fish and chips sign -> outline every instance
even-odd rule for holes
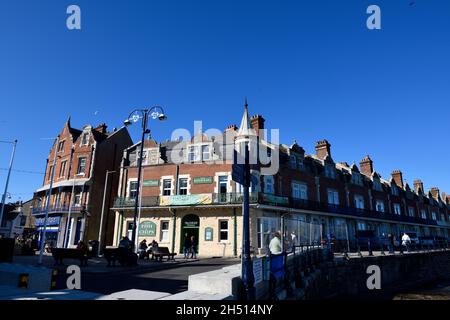
[[[160,199],[160,206],[178,206],[195,205],[199,205],[212,204],[212,194],[194,194],[192,195],[183,195],[165,196],[161,196]]]
[[[156,235],[156,224],[150,221],[145,221],[140,223],[139,228],[138,236],[143,237],[155,237]]]

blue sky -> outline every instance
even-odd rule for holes
[[[450,194],[450,150],[448,146],[450,106],[450,2],[446,0],[416,0],[412,7],[409,0],[328,0],[254,0],[141,1],[71,0],[42,0],[38,1],[0,0],[0,140],[19,139],[14,169],[43,173],[51,142],[40,138],[55,137],[70,114],[74,127],[105,122],[111,127],[119,127],[133,108],[159,104],[165,107],[169,121],[162,123],[152,122],[153,136],[158,140],[169,138],[172,130],[182,127],[193,130],[193,120],[202,120],[205,128],[224,128],[230,124],[239,124],[244,97],[248,96],[250,112],[264,115],[268,128],[280,128],[282,142],[290,144],[294,138],[310,153],[314,152],[315,141],[325,138],[331,142],[334,161],[358,162],[366,153],[371,155],[377,171],[386,179],[393,169],[401,169],[410,185],[415,178],[422,178],[426,188],[436,186]],[[42,175],[13,171],[9,190],[15,201],[19,196],[26,201],[42,182]],[[71,4],[79,5],[82,12],[82,31],[69,31],[66,27],[66,7]],[[369,31],[366,27],[366,9],[371,4],[380,5],[382,12],[382,30]],[[3,192],[11,146],[0,143],[0,192]],[[132,128],[133,138],[137,141],[137,128]]]

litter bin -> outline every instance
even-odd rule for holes
[[[10,263],[13,261],[13,257],[15,244],[15,239],[11,238],[1,238],[0,241],[0,263],[5,262]]]

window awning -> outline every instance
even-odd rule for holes
[[[66,187],[79,186],[89,185],[91,182],[91,180],[89,179],[72,179],[70,180],[66,180],[58,182],[55,182],[53,185],[53,189],[62,187]],[[36,190],[36,192],[38,192],[45,191],[49,189],[50,185],[46,185]]]

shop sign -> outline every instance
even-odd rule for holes
[[[161,196],[160,199],[160,206],[179,205],[200,205],[211,204],[212,202],[212,194],[194,194],[192,195],[183,195],[165,196]]]
[[[61,217],[59,216],[55,216],[57,217],[48,217],[47,222],[47,226],[56,226],[60,224],[60,221]],[[36,218],[35,222],[35,226],[37,227],[41,226],[45,226],[44,225],[45,218]]]
[[[211,176],[207,177],[197,177],[193,178],[193,184],[209,184],[213,183],[213,177],[209,177]]]
[[[143,221],[145,222],[141,222],[139,226],[139,230],[138,235],[141,237],[152,237],[156,236],[156,225],[154,222],[148,221]]]
[[[273,196],[275,195],[267,194],[263,194],[262,197],[264,202],[278,204],[284,205],[288,205],[289,203],[289,201],[287,197]]]

